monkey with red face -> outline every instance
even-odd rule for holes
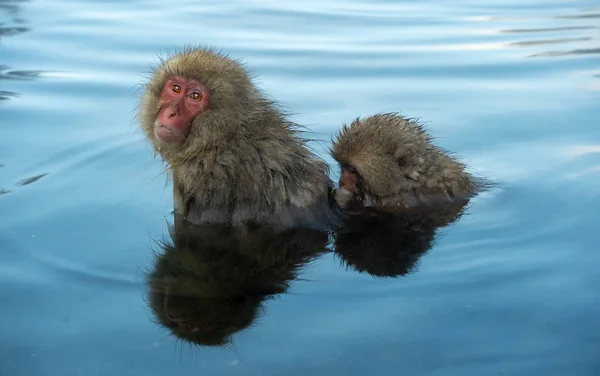
[[[326,229],[340,217],[331,198],[333,183],[328,176],[328,166],[307,148],[306,141],[299,136],[299,127],[288,119],[275,102],[269,99],[254,84],[249,74],[240,62],[208,48],[189,48],[171,56],[154,70],[151,81],[147,84],[140,104],[139,117],[146,135],[171,171],[173,179],[175,209],[193,223],[235,223],[254,222],[284,228],[304,226]]]

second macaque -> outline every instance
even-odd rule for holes
[[[369,209],[394,210],[467,199],[484,189],[487,184],[483,179],[476,178],[467,172],[464,164],[452,158],[444,150],[433,144],[431,138],[418,123],[404,118],[394,113],[372,115],[362,119],[358,118],[349,125],[345,125],[334,142],[332,150],[333,158],[341,165],[341,174],[338,187],[335,191],[334,198],[341,208],[348,211],[357,211]]]

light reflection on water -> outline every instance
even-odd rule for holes
[[[151,374],[274,374],[481,375],[495,374],[596,375],[600,345],[597,235],[600,162],[598,6],[594,1],[525,3],[513,1],[471,2],[319,2],[213,1],[172,4],[160,1],[99,2],[35,1],[0,1],[0,271],[2,311],[0,326],[0,375]],[[324,154],[330,137],[343,123],[373,112],[394,111],[423,120],[439,144],[456,153],[480,173],[501,183],[499,188],[476,198],[458,223],[440,229],[433,245],[410,274],[399,278],[377,278],[344,266],[339,256],[328,252],[308,265],[284,292],[265,302],[258,322],[234,334],[230,348],[196,348],[177,341],[154,321],[146,300],[146,274],[151,268],[157,241],[168,236],[171,201],[161,166],[133,122],[139,86],[159,54],[187,44],[212,44],[246,60],[259,75],[258,83],[294,113],[294,120],[309,126],[318,140],[314,146]]]

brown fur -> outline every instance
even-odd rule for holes
[[[194,344],[210,346],[221,346],[230,343],[232,335],[248,327],[259,318],[265,301],[287,291],[306,265],[327,252],[328,232],[308,229],[295,229],[279,232],[267,226],[231,226],[219,224],[207,224],[195,225],[175,214],[173,226],[169,229],[170,239],[160,243],[161,248],[147,277],[149,289],[147,301],[155,317],[157,323],[169,329],[173,335]]]
[[[418,123],[404,118],[394,113],[372,115],[362,119],[358,118],[349,125],[345,125],[334,142],[331,152],[336,161],[342,165],[350,165],[356,169],[359,177],[357,199],[363,207],[390,208],[406,208],[424,204],[469,198],[485,187],[485,182],[477,180],[465,171],[465,165],[449,156],[444,150],[433,144],[431,138]],[[340,202],[344,195],[343,190],[337,190],[335,199]]]
[[[327,165],[305,146],[306,141],[299,137],[298,126],[289,121],[276,103],[266,97],[255,85],[241,62],[208,48],[189,48],[171,56],[156,68],[141,100],[139,118],[146,135],[151,141],[155,151],[163,158],[173,174],[175,207],[193,222],[237,223],[251,221],[287,227],[301,225],[328,226],[334,217],[330,209],[330,195],[333,185],[329,178]],[[161,91],[168,77],[174,75],[196,79],[206,87],[210,94],[210,108],[195,117],[188,137],[180,144],[164,144],[154,136],[154,122],[157,117]]]
[[[377,277],[394,277],[403,276],[415,271],[422,256],[430,250],[435,243],[438,229],[455,223],[462,215],[468,203],[467,199],[436,205],[429,205],[425,207],[411,208],[394,212],[383,212],[379,210],[367,210],[351,217],[336,233],[334,247],[335,252],[347,267],[360,273],[365,272]]]

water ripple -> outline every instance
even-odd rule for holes
[[[6,66],[0,66],[0,79],[20,79],[18,80],[34,79],[40,77],[38,76],[44,72],[41,71],[37,71],[15,70],[11,70]]]
[[[10,97],[14,97],[18,96],[18,94],[13,92],[5,91],[1,91],[0,89],[0,100],[6,100],[10,98]]]
[[[47,173],[43,173],[45,174],[42,174],[27,178],[20,181],[16,184],[24,186],[31,184],[37,181],[43,177],[47,175]]]
[[[591,49],[578,49],[566,51],[548,51],[536,54],[531,55],[528,57],[554,57],[558,56],[577,55],[600,54],[600,48],[593,48]]]
[[[505,33],[529,33],[548,32],[567,31],[588,30],[595,29],[599,29],[599,27],[593,26],[563,26],[561,27],[535,28],[525,29],[527,28],[521,29],[508,29],[500,30],[500,32]]]

